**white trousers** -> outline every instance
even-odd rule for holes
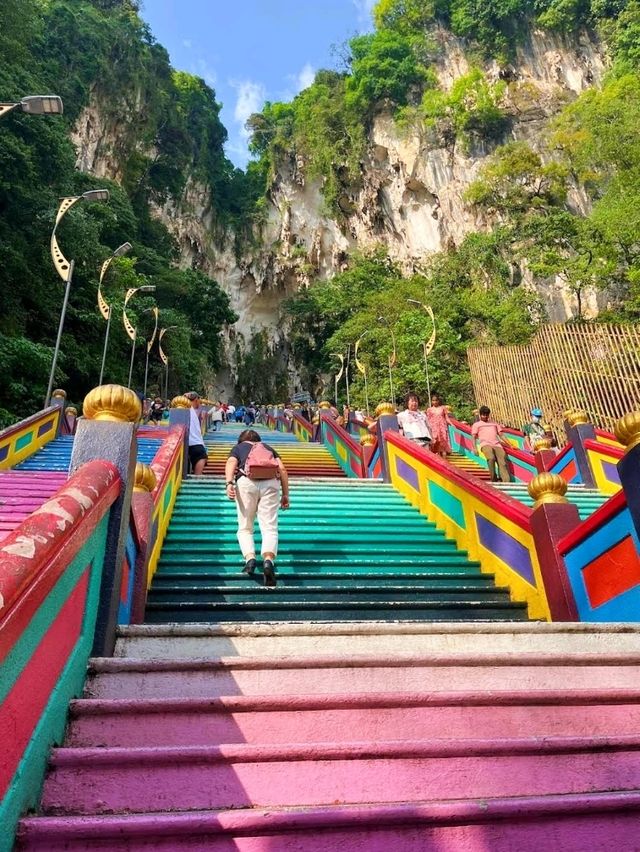
[[[252,480],[245,476],[241,476],[236,483],[236,497],[238,521],[238,528],[237,537],[244,558],[247,559],[251,554],[255,554],[254,529],[256,514],[262,538],[261,554],[270,553],[277,555],[278,539],[278,512],[280,501],[280,484],[278,479],[260,480]]]

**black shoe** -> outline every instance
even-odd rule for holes
[[[255,558],[251,558],[246,561],[242,572],[248,575],[248,576],[252,576],[256,568],[257,563]]]
[[[275,567],[273,561],[269,559],[265,559],[263,566],[264,583],[265,587],[271,588],[275,588],[277,584],[275,573]]]

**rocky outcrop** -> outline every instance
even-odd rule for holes
[[[236,343],[248,339],[256,330],[268,328],[275,348],[284,344],[285,332],[281,324],[280,307],[283,299],[318,278],[330,276],[342,269],[353,249],[367,250],[382,243],[407,272],[417,268],[430,254],[459,243],[469,231],[486,229],[492,224],[464,200],[465,191],[475,178],[492,147],[477,141],[467,149],[453,137],[444,138],[420,126],[399,129],[390,113],[382,112],[373,120],[366,154],[357,183],[345,182],[339,201],[341,216],[327,215],[320,181],[306,179],[304,159],[295,156],[283,162],[270,190],[267,218],[250,244],[238,251],[233,233],[221,231],[212,211],[210,188],[188,179],[181,197],[154,207],[154,212],[167,226],[180,245],[180,263],[201,269],[221,283],[240,319],[229,335],[229,359],[232,367]],[[567,102],[601,79],[606,63],[602,46],[585,31],[570,40],[533,28],[509,67],[490,62],[484,70],[489,80],[507,83],[502,106],[510,118],[506,139],[525,140],[537,147],[547,120]],[[131,140],[118,121],[95,100],[81,114],[74,132],[80,169],[118,180],[122,179],[123,139]],[[434,33],[438,49],[436,70],[441,86],[446,90],[471,68],[462,42],[443,29]],[[572,299],[559,282],[536,282],[523,269],[523,280],[539,290],[546,303],[551,320],[561,320],[573,315]],[[576,187],[569,198],[573,207],[583,213],[588,209],[587,196]],[[598,308],[594,293],[582,296],[588,312]]]

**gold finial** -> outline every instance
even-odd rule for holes
[[[75,416],[77,417],[78,412],[76,407],[74,406],[67,406],[65,409],[65,415],[70,416]]]
[[[326,401],[321,401],[318,406],[321,409],[331,409],[332,406],[330,402]]]
[[[110,384],[100,386],[90,391],[84,399],[83,408],[83,414],[88,419],[99,421],[130,422],[134,423],[140,420],[142,413],[142,407],[138,396],[131,390],[119,385]]]
[[[579,409],[570,409],[562,414],[570,427],[574,427],[578,425],[590,423],[589,417],[586,411]]]
[[[53,399],[66,399],[67,395],[65,390],[61,389],[56,389],[52,392],[51,397]]]
[[[377,418],[383,415],[392,415],[396,413],[395,408],[393,404],[389,402],[381,402],[376,408],[374,412],[374,417]]]
[[[360,439],[360,446],[373,446],[376,442],[376,438],[373,434],[363,435]]]
[[[563,478],[556,474],[547,472],[543,472],[534,477],[528,484],[528,493],[535,500],[534,509],[543,504],[560,504],[568,502],[565,496],[567,489],[567,483]]]
[[[614,432],[618,441],[626,447],[625,453],[627,453],[640,443],[640,411],[633,411],[619,419],[615,425]]]
[[[157,480],[154,471],[150,466],[141,462],[137,462],[135,470],[134,488],[134,492],[143,492],[150,493],[156,488]]]
[[[170,407],[176,409],[187,409],[191,407],[191,402],[186,396],[180,395],[175,397],[171,400]]]
[[[539,438],[534,441],[533,447],[534,452],[552,449],[553,442],[551,438]]]

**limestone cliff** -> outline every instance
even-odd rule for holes
[[[441,138],[423,127],[397,128],[391,113],[381,111],[373,121],[359,181],[345,184],[339,200],[341,220],[327,214],[319,180],[307,180],[303,158],[293,156],[282,163],[269,191],[267,218],[249,247],[237,249],[233,233],[222,236],[212,210],[211,190],[189,178],[181,197],[154,207],[154,212],[168,227],[180,245],[180,263],[199,268],[216,279],[231,297],[233,308],[241,318],[231,332],[230,343],[239,335],[246,340],[255,330],[267,328],[276,346],[284,341],[278,309],[283,299],[316,278],[330,276],[343,267],[351,251],[384,244],[392,257],[408,270],[415,269],[429,254],[460,242],[468,231],[488,228],[494,223],[464,202],[464,191],[475,178],[490,149],[478,143],[467,150],[454,138]],[[487,64],[484,69],[489,80],[504,80],[507,85],[502,107],[511,118],[506,139],[525,140],[537,148],[549,118],[570,100],[602,78],[606,63],[603,47],[586,31],[569,40],[535,28],[518,48],[512,65]],[[74,131],[80,168],[119,180],[122,142],[116,119],[105,117],[96,98],[82,113]],[[441,86],[448,91],[456,79],[470,70],[462,42],[443,29],[434,33],[439,47],[436,72]],[[542,293],[551,319],[562,320],[572,315],[571,299],[556,282],[533,282],[524,269],[524,279]],[[587,196],[576,186],[568,199],[576,211],[588,210]],[[594,294],[586,300],[587,311],[598,310]]]

